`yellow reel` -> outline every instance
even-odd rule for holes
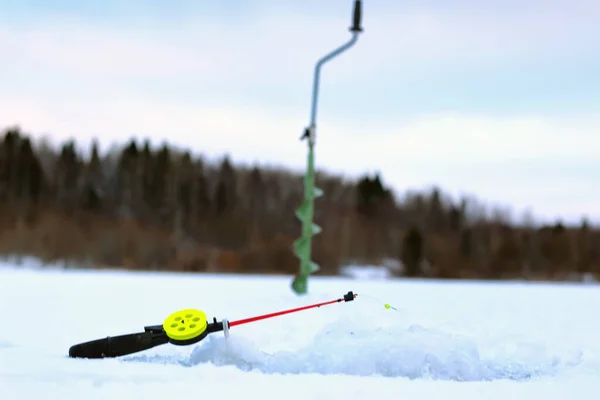
[[[200,310],[194,309],[183,309],[173,313],[166,318],[163,324],[163,328],[169,339],[169,342],[176,345],[187,345],[199,342],[201,340],[207,335],[207,321],[205,313]]]

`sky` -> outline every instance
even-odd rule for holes
[[[354,178],[362,174],[379,172],[400,198],[408,190],[419,190],[436,185],[456,198],[466,193],[490,204],[510,208],[517,219],[528,211],[539,221],[580,221],[583,216],[600,224],[600,52],[600,3],[596,0],[492,0],[418,1],[363,0],[363,32],[353,47],[324,65],[321,76],[317,120],[316,166],[321,169]],[[299,138],[309,123],[314,66],[317,60],[350,39],[352,0],[256,0],[219,2],[202,0],[140,0],[91,2],[80,0],[0,1],[0,128],[17,125],[35,137],[49,137],[56,143],[73,138],[86,149],[95,137],[104,148],[130,140],[150,138],[156,146],[165,141],[216,161],[228,153],[234,162],[281,165],[301,172],[305,167],[307,147]]]

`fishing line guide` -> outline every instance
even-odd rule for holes
[[[248,318],[231,322],[226,319],[219,321],[215,318],[209,323],[205,313],[201,310],[190,308],[177,311],[169,315],[164,321],[162,325],[146,325],[143,332],[106,337],[73,345],[69,350],[69,357],[95,359],[118,357],[146,350],[169,343],[178,346],[191,345],[199,342],[212,333],[223,331],[226,338],[229,336],[229,331],[231,327],[301,311],[337,303],[353,301],[358,295],[350,291],[340,298],[333,300]]]

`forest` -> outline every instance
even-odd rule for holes
[[[301,224],[294,214],[303,199],[302,175],[281,168],[237,164],[227,155],[212,163],[189,151],[172,149],[167,142],[156,146],[146,140],[139,142],[131,139],[101,155],[97,142],[86,152],[79,151],[75,141],[66,141],[55,148],[43,140],[35,141],[18,126],[2,130],[0,140],[0,256],[34,256],[46,262],[63,261],[76,268],[116,268],[202,272],[292,274],[298,271],[298,261],[292,252],[292,243],[301,233]],[[577,280],[591,276],[600,277],[600,230],[593,227],[584,219],[575,226],[566,226],[560,221],[548,226],[514,222],[500,209],[495,209],[472,197],[452,199],[437,186],[421,192],[394,193],[379,174],[350,179],[318,171],[317,184],[326,194],[315,201],[315,222],[324,229],[313,240],[313,258],[322,268],[316,275],[337,275],[343,266],[350,264],[388,265],[396,276],[465,279]]]

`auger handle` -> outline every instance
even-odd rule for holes
[[[362,7],[361,0],[355,0],[353,11],[353,25],[350,29],[351,32],[363,32],[363,28],[359,25],[361,25],[362,13]]]

